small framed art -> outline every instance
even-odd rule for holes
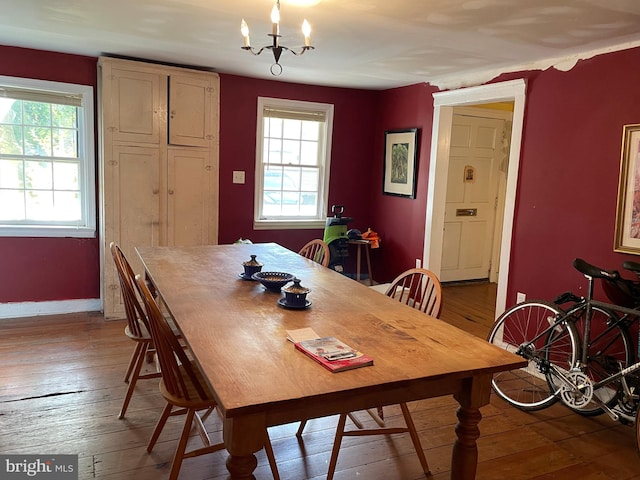
[[[390,130],[385,132],[385,148],[383,180],[383,194],[399,196],[409,198],[415,198],[417,164],[417,153],[418,129],[416,128],[401,130]]]
[[[620,252],[640,255],[640,124],[624,125],[621,152],[621,161],[617,205],[614,250]]]

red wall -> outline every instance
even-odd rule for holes
[[[416,258],[422,258],[424,239],[432,123],[433,119],[433,94],[437,89],[427,84],[419,84],[406,87],[384,91],[380,103],[379,120],[376,125],[374,141],[375,149],[373,166],[374,172],[372,187],[373,196],[371,203],[375,216],[372,227],[381,237],[380,251],[373,251],[373,274],[376,281],[389,281],[406,269],[414,267]],[[413,127],[419,128],[416,191],[416,198],[412,199],[382,194],[384,155],[384,131],[402,129]]]
[[[523,75],[528,79],[527,98],[520,173],[507,304],[515,302],[516,291],[526,292],[529,298],[551,298],[558,293],[567,290],[584,292],[585,278],[572,267],[572,259],[579,257],[606,269],[621,269],[624,259],[638,260],[637,256],[614,253],[613,247],[623,125],[640,122],[640,47],[580,61],[572,70],[563,73],[554,69]]]
[[[264,80],[221,74],[220,115],[220,216],[219,243],[231,243],[241,237],[248,238],[254,242],[276,242],[296,251],[312,238],[323,238],[323,229],[301,230],[253,230],[254,189],[256,148],[257,100],[259,96],[327,103],[334,104],[333,145],[331,155],[331,175],[329,189],[329,210],[332,204],[341,204],[345,206],[344,215],[354,219],[349,228],[367,229],[374,216],[370,201],[372,186],[372,176],[377,168],[373,159],[374,146],[371,141],[376,115],[376,108],[379,92],[363,90],[323,87]],[[232,184],[232,174],[233,170],[245,170],[246,184]]]
[[[569,290],[584,292],[585,278],[572,268],[572,259],[579,257],[607,269],[620,269],[625,259],[640,260],[636,256],[613,253],[613,245],[622,130],[623,125],[640,122],[640,47],[581,61],[567,73],[553,69],[514,73],[499,77],[495,82],[525,77],[528,84],[513,237],[507,305],[515,303],[516,291],[525,292],[528,298],[552,299],[559,293]],[[411,266],[423,253],[424,229],[432,112],[431,88],[417,85],[384,92],[380,117],[383,121],[377,133],[375,159],[381,163],[383,149],[380,130],[413,126],[422,127],[417,200],[398,199],[379,195],[371,201],[376,213],[375,221],[384,238],[380,271],[387,275],[394,275]],[[382,163],[375,170],[382,172]]]
[[[31,302],[70,299],[93,299],[99,297],[99,239],[45,238],[20,238],[0,237],[0,303],[17,302]],[[0,75],[22,77],[87,85],[94,87],[94,101],[96,96],[97,75],[96,58],[12,47],[0,46]]]

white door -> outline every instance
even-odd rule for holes
[[[502,141],[505,124],[504,120],[454,114],[451,135],[450,155],[447,182],[442,259],[440,279],[445,282],[488,278],[491,265],[496,209],[498,202],[498,177],[500,163],[503,158]]]

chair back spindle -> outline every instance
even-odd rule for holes
[[[206,389],[202,384],[201,378],[194,369],[189,358],[162,313],[147,284],[140,275],[135,275],[136,284],[146,310],[152,337],[154,342],[157,353],[163,380],[166,390],[172,395],[189,400],[209,400]],[[188,389],[181,371],[185,372],[195,388],[195,392]]]

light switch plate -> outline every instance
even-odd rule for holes
[[[245,171],[233,171],[233,183],[236,184],[244,184],[245,182]]]

